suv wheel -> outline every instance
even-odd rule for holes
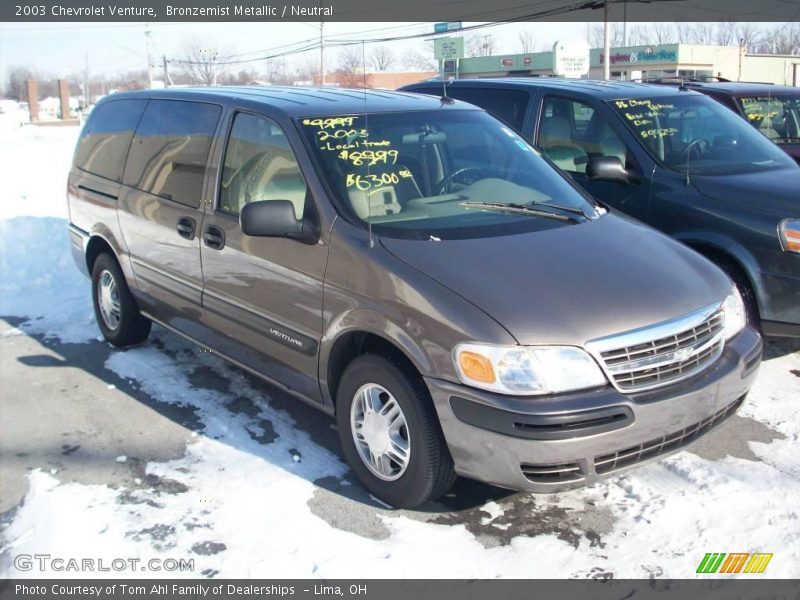
[[[348,463],[364,486],[377,498],[395,507],[413,508],[440,497],[448,491],[456,479],[452,461],[427,389],[421,379],[408,374],[396,364],[378,356],[367,354],[356,358],[345,370],[338,389],[336,402],[338,431],[343,451]]]
[[[95,316],[100,329],[106,340],[118,347],[132,346],[144,342],[148,336],[151,328],[151,321],[141,314],[129,289],[117,261],[110,254],[104,253],[98,256],[92,268],[92,291]]]

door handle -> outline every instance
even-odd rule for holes
[[[189,217],[180,217],[177,223],[176,229],[180,236],[189,240],[194,239],[195,235],[196,224],[195,220]]]
[[[222,249],[225,244],[225,231],[219,227],[214,225],[211,225],[206,228],[203,238],[207,247],[214,249]]]

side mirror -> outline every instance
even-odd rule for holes
[[[296,220],[293,202],[287,200],[264,200],[247,203],[240,212],[240,225],[242,232],[249,236],[270,237],[285,237],[297,240],[307,244],[316,244],[319,238],[319,231],[317,226],[306,219]]]
[[[586,168],[586,175],[591,180],[598,180],[614,182],[626,184],[630,182],[630,175],[626,170],[618,157],[608,156],[597,156],[589,159]]]

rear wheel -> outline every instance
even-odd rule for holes
[[[429,395],[423,381],[400,366],[381,357],[368,354],[356,358],[346,369],[341,379],[336,399],[338,431],[344,454],[349,464],[363,485],[377,498],[395,507],[413,508],[440,497],[449,490],[456,478],[451,458]]]
[[[94,310],[98,325],[105,339],[117,347],[124,347],[139,344],[147,340],[151,327],[151,321],[141,314],[129,289],[124,276],[115,258],[107,253],[101,253],[95,261],[92,270],[92,286]]]

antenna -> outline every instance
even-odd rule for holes
[[[365,127],[368,137],[369,135],[369,130],[367,106],[367,80],[366,65],[365,42],[362,38],[362,70],[363,78],[362,82],[363,90],[363,107]],[[365,190],[368,212],[367,222],[368,226],[368,248],[374,248],[374,242],[372,232],[372,223],[371,219],[372,205],[369,190]],[[367,160],[367,179],[369,182],[369,163]]]

